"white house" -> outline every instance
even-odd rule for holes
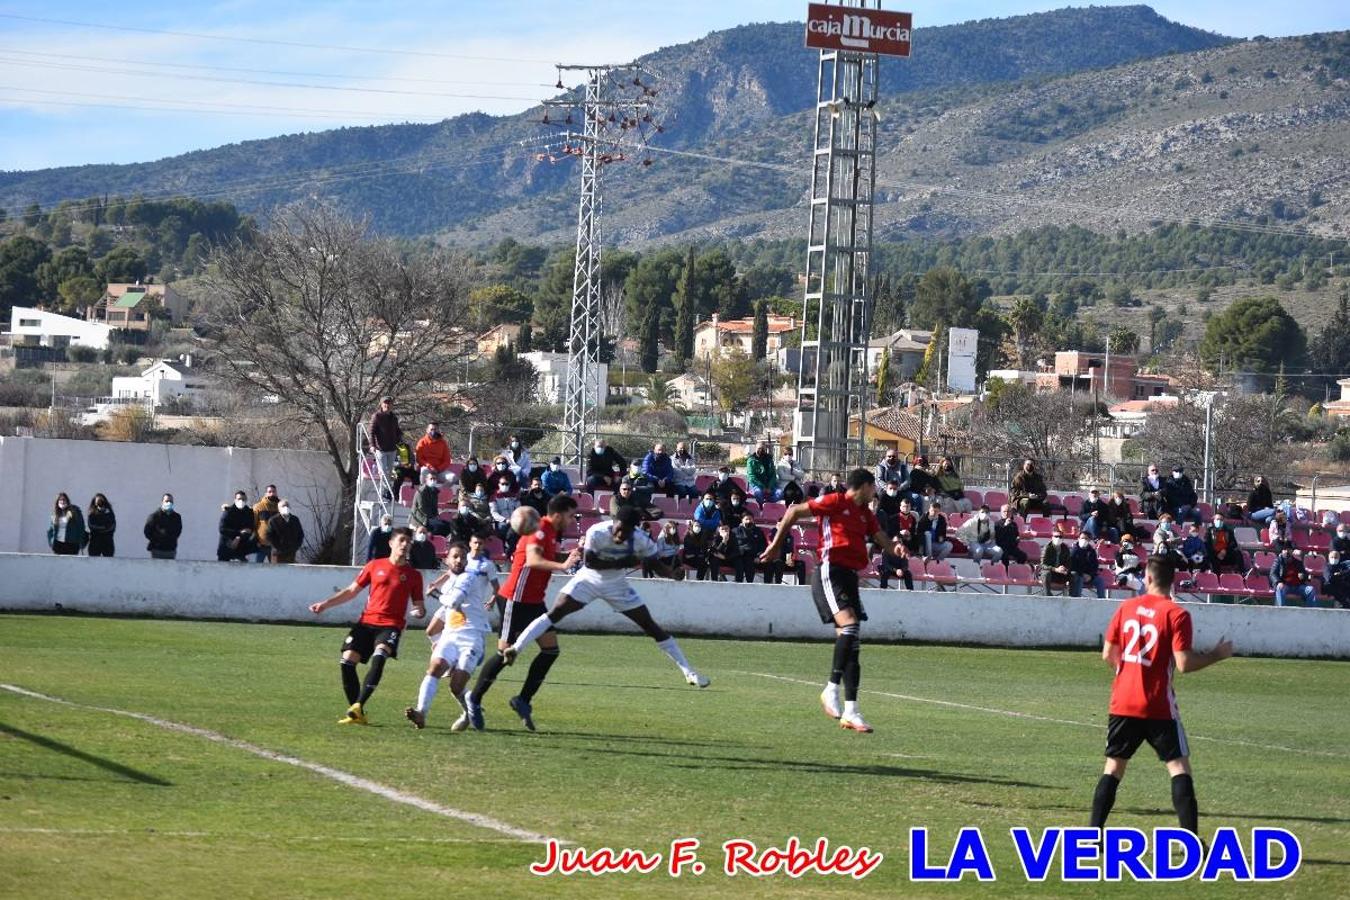
[[[700,414],[713,406],[712,399],[705,379],[700,375],[693,373],[685,373],[671,379],[669,384],[676,394],[676,403],[690,413]]]
[[[868,342],[867,357],[868,371],[875,373],[878,369],[883,351],[889,349],[891,368],[901,381],[909,380],[920,368],[932,337],[932,331],[910,329],[900,329],[889,335],[872,339]]]
[[[174,399],[183,398],[195,400],[214,388],[215,384],[211,378],[192,368],[189,360],[180,363],[161,360],[145,370],[139,376],[127,377],[116,377],[112,379],[111,395],[113,402],[141,401],[155,408]]]
[[[107,349],[112,328],[105,324],[87,321],[35,308],[15,306],[12,309],[10,334],[12,343],[16,345],[39,345],[49,347],[81,346],[99,350]]]
[[[723,351],[736,348],[747,354],[751,352],[752,346],[754,319],[750,318],[722,320],[716,313],[711,319],[697,324],[694,331],[694,357],[704,359],[714,354],[720,356]],[[786,343],[789,336],[800,328],[800,323],[792,316],[782,316],[770,314],[767,318],[766,352],[772,359]]]
[[[569,354],[546,351],[533,351],[520,354],[519,358],[530,363],[537,371],[537,400],[546,404],[559,404],[565,402]],[[608,365],[598,362],[591,370],[593,374],[590,388],[596,407],[605,407],[608,389]]]

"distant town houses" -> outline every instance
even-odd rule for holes
[[[149,332],[152,319],[161,314],[174,325],[180,325],[187,310],[187,300],[169,284],[138,281],[134,283],[109,283],[102,297],[85,311],[87,321],[101,323],[113,328],[129,331]]]

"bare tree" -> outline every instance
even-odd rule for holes
[[[620,282],[602,281],[599,295],[600,305],[599,327],[601,335],[618,339],[626,333],[628,313],[624,285]]]
[[[366,222],[347,219],[328,206],[296,205],[279,210],[261,233],[247,242],[238,239],[215,249],[204,285],[207,332],[216,343],[211,351],[217,376],[243,396],[273,398],[281,415],[296,416],[320,436],[344,487],[339,508],[351,508],[360,464],[355,453],[358,425],[373,412],[381,396],[393,396],[404,406],[417,402],[457,372],[456,339],[467,304],[466,264],[448,253],[403,254],[390,242],[371,238]]]

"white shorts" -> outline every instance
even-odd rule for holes
[[[483,659],[484,651],[484,633],[473,628],[444,632],[433,648],[431,656],[433,660],[438,657],[446,661],[451,667],[471,674]]]
[[[617,612],[624,613],[643,606],[644,602],[628,582],[626,577],[616,578],[608,578],[593,569],[583,568],[568,581],[561,592],[584,606],[597,599],[603,599]]]

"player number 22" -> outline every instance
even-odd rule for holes
[[[1125,620],[1123,627],[1127,640],[1122,656],[1122,660],[1127,663],[1137,663],[1146,667],[1152,664],[1152,652],[1158,641],[1158,630],[1155,625],[1148,623],[1141,625],[1136,619]],[[1143,645],[1142,650],[1139,646],[1142,638]]]

